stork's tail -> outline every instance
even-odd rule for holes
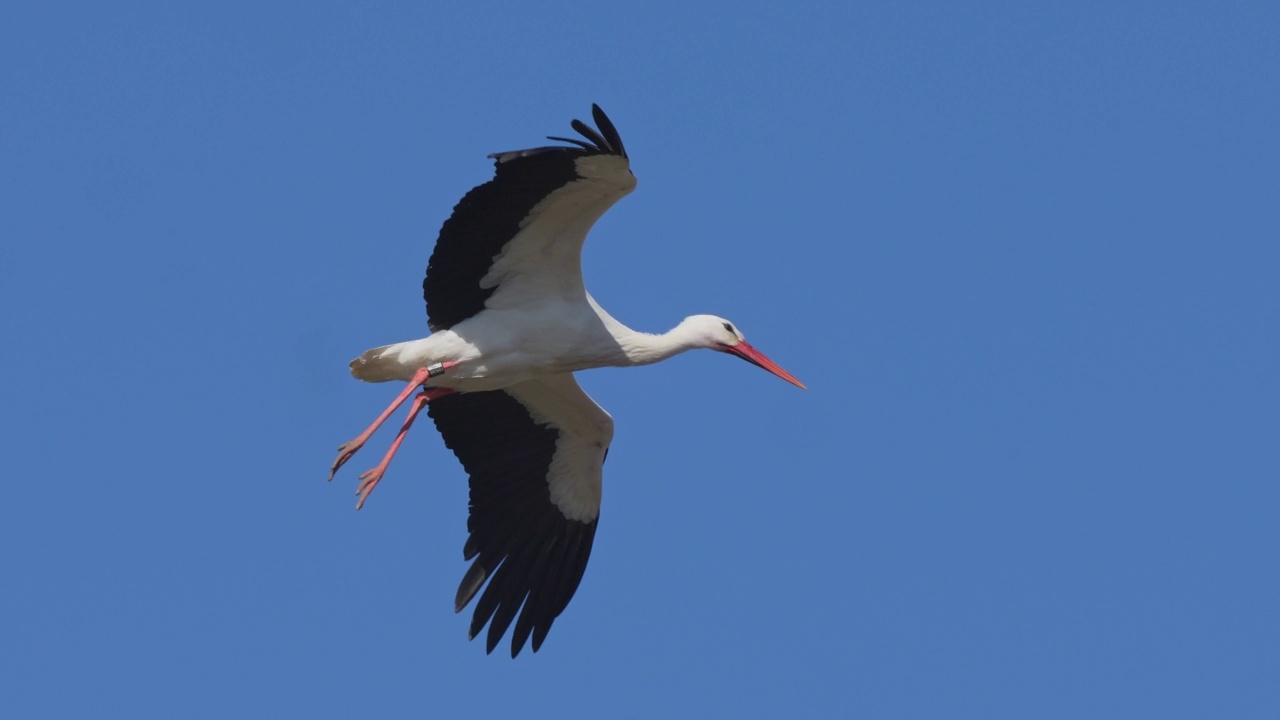
[[[402,375],[403,371],[398,352],[403,343],[399,343],[375,348],[366,351],[352,361],[349,366],[352,376],[366,382],[383,382],[396,379]]]

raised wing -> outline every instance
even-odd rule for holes
[[[469,633],[473,639],[488,622],[487,653],[494,649],[514,619],[511,656],[515,657],[530,637],[536,653],[556,619],[574,595],[585,570],[593,542],[600,506],[602,467],[613,433],[613,419],[581,390],[571,373],[527,381],[498,391],[451,394],[436,399],[426,407],[443,437],[470,476],[470,511],[464,559],[475,559],[456,592],[456,610],[460,612],[488,581],[476,605]]]
[[[467,192],[442,227],[423,282],[429,325],[433,331],[449,328],[488,307],[527,302],[541,294],[583,294],[580,263],[581,245],[595,220],[636,186],[623,144],[613,124],[598,106],[592,105],[598,131],[576,119],[571,126],[588,141],[551,137],[575,145],[542,147],[494,154],[496,171],[494,179]]]

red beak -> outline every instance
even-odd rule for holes
[[[782,379],[803,389],[807,389],[804,384],[745,341],[741,341],[736,345],[732,346],[726,345],[722,346],[725,352],[731,353],[751,363],[768,371]]]

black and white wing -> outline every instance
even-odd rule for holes
[[[492,652],[514,619],[511,654],[515,658],[531,635],[533,652],[539,649],[553,623],[571,600],[585,571],[594,538],[600,508],[602,467],[613,433],[613,419],[582,390],[570,373],[525,381],[502,390],[451,394],[432,401],[427,408],[447,446],[454,452],[470,477],[469,537],[464,546],[464,558],[475,562],[464,576],[455,599],[459,613],[488,582],[475,607],[469,635],[473,638],[488,624],[486,652]]]
[[[580,262],[581,246],[593,223],[616,202],[636,187],[623,144],[613,124],[598,106],[592,105],[597,130],[576,119],[571,126],[587,140],[550,137],[573,146],[550,146],[494,154],[496,177],[466,193],[442,227],[422,283],[431,331],[447,329],[487,308],[528,302],[539,294],[583,295]]]

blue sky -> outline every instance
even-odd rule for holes
[[[1079,3],[1066,6],[790,3],[507,4],[460,2],[413,5],[48,6],[9,11],[0,28],[0,332],[8,501],[0,506],[0,691],[8,717],[414,717],[590,714],[606,717],[1275,717],[1280,710],[1280,488],[1280,131],[1280,10],[1267,3]],[[398,389],[354,382],[345,364],[364,348],[426,334],[419,284],[437,230],[459,196],[492,173],[486,153],[541,144],[595,101],[620,129],[641,184],[597,225],[583,259],[590,289],[615,316],[640,330],[663,331],[690,313],[720,313],[811,388],[805,392],[724,356],[696,352],[650,368],[587,372],[580,382],[617,420],[596,547],[582,587],[538,654],[486,656],[451,607],[465,537],[466,479],[429,424],[419,426],[365,510],[353,512],[355,475],[377,457],[390,432],[331,485],[323,482],[335,447],[362,427]]]

